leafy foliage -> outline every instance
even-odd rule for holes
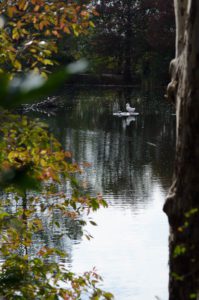
[[[1,252],[5,259],[2,268],[2,273],[0,277],[0,293],[8,299],[15,299],[16,295],[19,299],[51,299],[57,299],[58,295],[64,299],[80,299],[82,292],[86,292],[91,293],[91,300],[96,294],[96,299],[100,299],[101,295],[105,299],[111,299],[111,295],[102,291],[94,286],[101,279],[95,272],[85,273],[84,276],[78,277],[66,270],[61,268],[55,263],[45,263],[46,259],[54,254],[61,255],[66,255],[58,250],[42,247],[34,257],[30,255],[28,249],[32,244],[34,234],[43,230],[42,219],[37,217],[38,211],[50,215],[55,210],[59,210],[63,218],[71,218],[82,224],[81,220],[81,216],[84,211],[96,210],[101,205],[106,206],[106,203],[100,197],[96,199],[80,193],[78,184],[71,174],[81,171],[79,167],[70,161],[70,153],[63,151],[59,142],[46,130],[46,125],[37,120],[30,120],[26,116],[14,115],[2,110],[1,115],[2,125],[0,131],[1,138],[0,145],[1,149],[0,162],[1,167],[0,176],[1,185],[6,193],[8,198],[1,201],[0,221],[1,239],[2,237]],[[73,191],[69,198],[65,193],[61,192],[57,193],[56,184],[65,178],[70,182]],[[14,212],[10,213],[6,211],[5,207],[13,206],[14,202],[19,204]],[[70,282],[70,288],[63,289],[59,286],[61,282],[65,282],[66,287]],[[35,192],[40,188],[41,196]],[[20,255],[18,253],[19,249],[24,249]],[[35,191],[33,195],[31,190]]]
[[[53,218],[55,212],[60,214],[62,219],[72,220],[81,227],[86,224],[83,215],[102,206],[107,207],[106,203],[100,196],[96,198],[91,197],[85,193],[75,178],[76,173],[82,172],[81,168],[72,161],[71,153],[63,150],[61,145],[49,131],[46,125],[39,120],[31,120],[27,116],[14,114],[2,108],[0,112],[1,125],[0,132],[0,184],[2,191],[0,205],[0,234],[1,238],[0,249],[1,254],[0,295],[7,299],[82,299],[82,295],[86,295],[91,299],[112,299],[113,295],[96,287],[101,280],[95,270],[85,273],[81,276],[77,276],[67,269],[54,261],[56,256],[66,257],[65,253],[56,248],[41,244],[40,249],[34,249],[33,244],[36,236],[45,230],[44,222],[48,218],[54,226],[59,227],[59,222]],[[55,74],[47,80],[33,82],[27,85],[27,78],[21,79],[14,85],[7,75],[1,79],[2,100],[1,104],[6,107],[13,107],[16,100],[17,104],[27,99],[32,99],[35,95],[44,94],[62,81],[67,74],[77,72],[84,64],[80,63],[72,65],[58,73],[58,80]],[[64,181],[69,183],[67,191],[60,191],[59,184]],[[89,219],[90,224],[97,225],[93,221]],[[90,239],[90,235],[85,236]]]
[[[72,64],[46,79],[46,74],[55,63],[52,57],[58,50],[58,39],[71,34],[76,37],[80,34],[86,34],[89,26],[93,26],[90,15],[95,13],[91,5],[86,2],[82,4],[77,1],[58,1],[28,0],[6,1],[2,0],[0,4],[0,73],[4,73],[0,79],[1,106],[0,115],[1,122],[0,135],[0,185],[1,189],[0,214],[0,234],[1,238],[0,249],[1,254],[0,295],[6,299],[82,299],[82,295],[86,295],[91,299],[113,299],[112,294],[105,292],[97,287],[101,279],[95,270],[85,273],[81,276],[77,276],[63,266],[55,262],[56,256],[65,257],[65,253],[56,248],[41,243],[40,249],[34,249],[33,245],[36,237],[46,230],[45,223],[47,219],[55,228],[60,226],[59,222],[53,218],[54,213],[59,213],[62,219],[72,220],[81,227],[86,224],[83,215],[102,206],[107,207],[106,203],[101,197],[93,198],[86,194],[75,178],[75,174],[83,171],[74,163],[69,152],[64,151],[61,145],[49,131],[46,125],[38,120],[32,120],[23,115],[14,114],[4,109],[35,99],[39,96],[48,94],[65,81],[68,76],[85,68],[86,63],[82,60],[76,64]],[[60,182],[67,182],[67,191],[60,191]],[[16,73],[23,73],[23,76],[16,76]],[[90,224],[96,225],[89,217]],[[91,238],[90,234],[86,234],[87,239]]]
[[[93,25],[93,24],[89,17],[95,12],[92,6],[87,3],[81,4],[76,1],[54,1],[52,0],[47,2],[43,0],[26,0],[8,1],[4,0],[0,2],[1,29],[0,27],[0,72],[8,71],[12,74],[18,72],[26,72],[32,70],[36,73],[40,73],[44,76],[48,73],[48,69],[57,63],[53,60],[52,56],[59,51],[59,47],[58,40],[65,36],[73,35],[77,37],[81,34],[86,34],[89,27]]]
[[[68,270],[60,269],[56,263],[46,264],[43,259],[37,258],[29,259],[27,255],[20,257],[17,255],[12,255],[7,259],[2,268],[2,272],[0,276],[0,293],[6,297],[6,299],[28,299],[32,300],[37,299],[49,299],[53,300],[58,299],[70,299],[72,300],[81,299],[81,295],[86,293],[90,299],[112,299],[112,295],[97,288],[96,285],[101,279],[93,269],[93,271],[84,273],[83,276],[77,276]],[[61,283],[65,283],[70,287],[66,288],[60,287]],[[50,253],[54,252],[50,249]]]

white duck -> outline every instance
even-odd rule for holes
[[[126,110],[130,113],[134,113],[135,112],[135,108],[131,107],[130,107],[129,103],[126,103]]]

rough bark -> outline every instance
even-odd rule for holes
[[[198,127],[199,119],[199,0],[174,0],[175,5],[176,25],[176,57],[171,63],[170,69],[171,73],[171,81],[168,87],[168,97],[176,104],[176,129],[177,133],[175,171],[172,185],[164,206],[164,210],[168,216],[170,227],[170,234],[169,245],[170,251],[169,264],[170,268],[169,291],[169,300],[182,300],[195,299],[199,300],[199,125]]]

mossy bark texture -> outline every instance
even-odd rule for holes
[[[195,299],[199,300],[199,0],[174,0],[175,5],[176,25],[176,57],[171,63],[170,67],[171,75],[171,81],[168,87],[168,98],[175,102],[176,110],[176,129],[177,133],[175,169],[173,178],[173,182],[164,206],[164,210],[168,216],[170,226],[169,251],[170,249],[169,262],[170,269],[169,288],[169,300],[184,300]]]

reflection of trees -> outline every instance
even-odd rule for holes
[[[31,252],[35,253],[36,250],[41,248],[41,245],[46,245],[50,248],[56,248],[66,252],[67,254],[67,261],[71,263],[72,244],[74,240],[77,241],[81,240],[83,234],[81,225],[77,222],[73,220],[63,216],[60,212],[55,210],[51,215],[43,217],[39,214],[36,216],[41,219],[43,224],[44,230],[36,234],[35,233],[33,246]],[[59,227],[58,227],[54,224],[59,224]]]
[[[51,126],[68,151],[72,150],[75,160],[80,163],[87,161],[92,163],[92,165],[83,176],[88,185],[88,189],[92,191],[101,192],[108,197],[111,193],[117,201],[127,201],[132,203],[140,199],[147,199],[154,181],[160,181],[163,188],[167,188],[170,181],[173,157],[173,146],[175,141],[174,118],[172,115],[171,109],[160,95],[142,94],[138,91],[130,89],[120,90],[118,88],[113,90],[97,89],[93,91],[81,90],[73,93],[72,98],[63,95],[61,96],[66,98],[65,110],[61,111],[56,119],[51,119]],[[112,116],[113,109],[117,108],[124,111],[126,102],[130,102],[140,112],[140,116],[128,124],[124,119]]]
[[[27,193],[27,199],[20,199],[20,198],[16,201],[14,194],[10,194],[2,193],[1,198],[1,207],[2,205],[7,213],[14,214],[19,210],[23,208],[24,212],[27,210],[35,209],[35,211],[29,219],[24,215],[25,220],[27,224],[33,219],[38,219],[42,221],[43,229],[33,234],[32,242],[30,247],[26,248],[22,247],[19,249],[20,253],[27,254],[35,256],[42,247],[56,248],[67,253],[67,261],[71,263],[72,241],[80,241],[82,237],[83,233],[83,228],[77,220],[73,220],[72,218],[64,217],[60,210],[56,209],[53,209],[45,213],[41,211],[40,205],[45,204],[46,199],[42,199],[42,196],[36,206],[32,206],[31,201],[27,200],[34,195],[36,198],[37,194]],[[55,203],[53,199],[48,201],[48,205],[59,203],[59,197]],[[65,184],[63,181],[63,185]]]

